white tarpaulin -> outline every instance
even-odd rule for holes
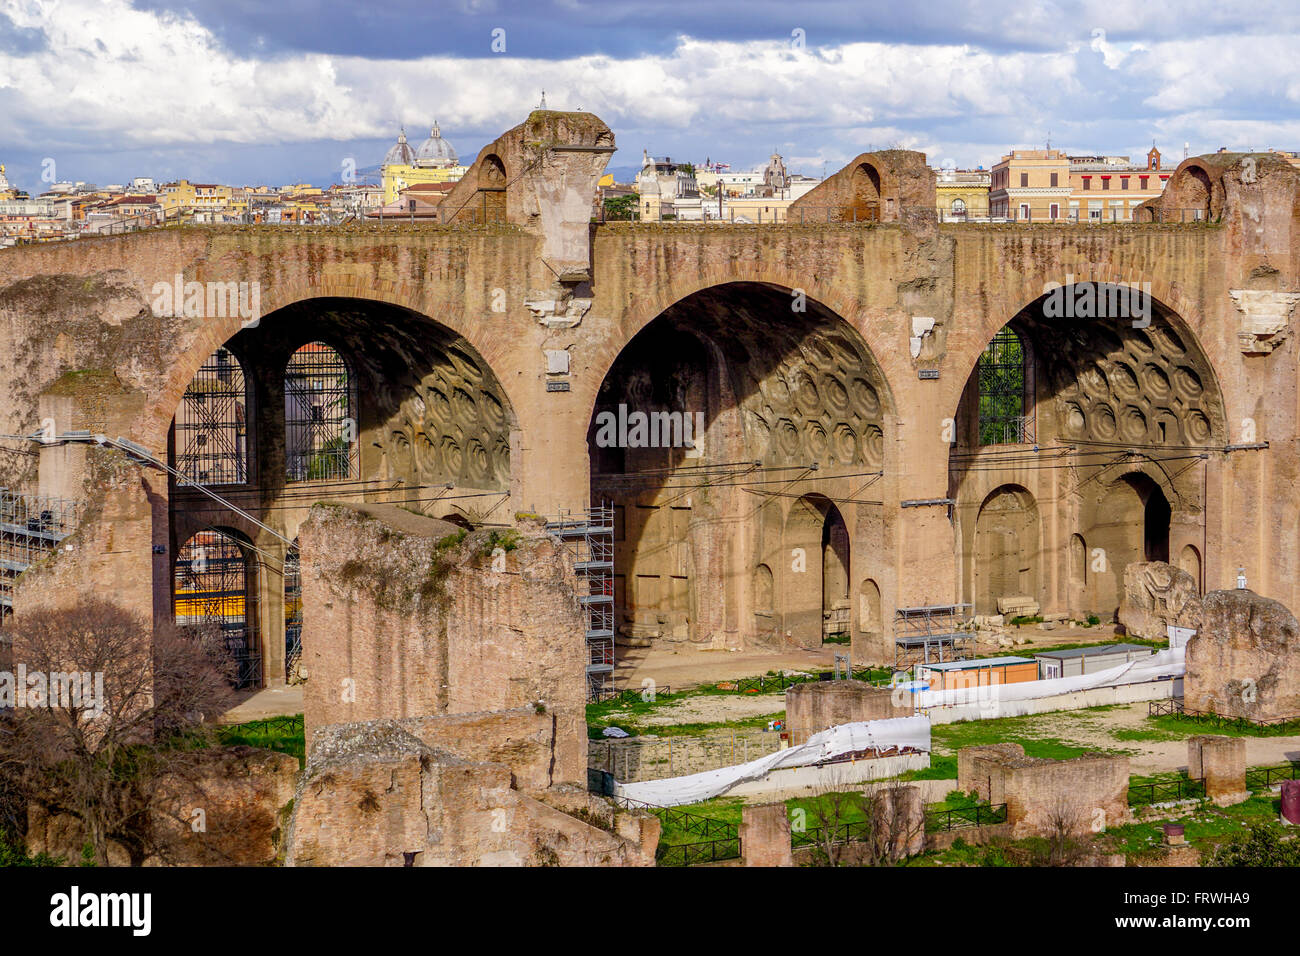
[[[817,764],[845,754],[871,749],[910,748],[928,753],[931,748],[929,718],[922,716],[843,724],[815,734],[806,743],[742,764],[680,777],[620,785],[619,794],[636,801],[663,807],[694,803],[721,795],[739,784],[759,779],[776,770]]]
[[[1182,676],[1185,672],[1185,649],[1180,647],[1133,660],[1096,673],[1069,677],[945,690],[920,691],[910,695],[917,709],[985,703],[992,699],[1000,701],[1026,700],[1060,695],[1094,689]]]

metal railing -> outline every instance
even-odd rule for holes
[[[659,867],[688,866],[726,861],[741,858],[739,837],[708,840],[687,844],[660,844],[656,851],[656,862]]]
[[[800,831],[791,830],[791,842],[793,850],[808,846],[827,846],[827,832],[830,834],[829,843],[836,845],[871,841],[875,831],[870,822],[863,820],[843,823],[829,827],[821,826],[806,828]]]
[[[980,804],[973,804],[969,806],[944,809],[926,810],[925,815],[926,832],[942,832],[971,827],[1007,823],[1007,805],[1003,803],[994,805]]]
[[[740,844],[737,825],[692,813],[678,808],[662,807],[621,796],[608,796],[612,803],[624,809],[640,809],[654,814],[665,827],[669,825],[701,837],[698,841],[682,844],[666,844],[661,842],[656,851],[656,863],[661,866],[688,866],[740,858]]]
[[[220,725],[217,729],[217,735],[224,737],[235,735],[264,734],[304,734],[304,714],[283,715],[231,724]]]
[[[1127,799],[1130,806],[1144,806],[1157,803],[1188,799],[1202,798],[1206,795],[1204,778],[1188,778],[1183,777],[1165,781],[1155,781],[1143,784],[1129,785],[1127,793]]]
[[[1248,768],[1245,775],[1247,790],[1267,790],[1283,781],[1300,779],[1300,762],[1291,762],[1280,766]]]
[[[1192,709],[1185,706],[1184,698],[1179,697],[1165,700],[1149,701],[1148,706],[1148,716],[1182,716],[1200,722],[1219,727],[1229,727],[1239,729],[1264,729],[1282,727],[1292,724],[1300,724],[1300,715],[1270,718],[1253,718],[1218,714],[1213,712]]]

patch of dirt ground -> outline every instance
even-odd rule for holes
[[[608,715],[609,723],[616,723],[620,720],[632,721],[641,726],[665,726],[681,724],[712,723],[745,719],[784,711],[785,704],[783,691],[772,694],[726,694],[693,696],[680,701],[666,704],[649,714],[633,716],[623,712],[613,712]]]

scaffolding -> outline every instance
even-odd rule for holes
[[[32,565],[58,550],[61,542],[74,530],[78,503],[72,499],[15,493],[0,487],[0,626],[12,610],[12,600],[16,579]]]
[[[589,699],[598,701],[612,692],[614,681],[614,630],[615,624],[613,559],[614,507],[603,503],[578,512],[561,511],[557,517],[547,522],[547,529],[566,543],[575,552],[575,571],[585,586],[578,599],[587,617],[586,637],[587,657],[586,673]]]
[[[959,625],[965,621],[972,607],[969,603],[897,608],[895,616],[895,670],[906,670],[917,664],[928,664],[971,659],[974,655],[975,640],[972,632],[959,630]]]

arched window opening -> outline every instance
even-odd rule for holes
[[[1169,544],[1171,517],[1171,508],[1167,498],[1159,487],[1152,487],[1144,507],[1144,556],[1147,561],[1169,562],[1170,554]]]
[[[981,355],[978,364],[978,432],[980,445],[1015,444],[1033,441],[1032,422],[1026,412],[1027,354],[1020,337],[1009,327],[998,332]]]
[[[234,666],[233,680],[237,687],[259,686],[261,682],[261,655],[257,632],[255,564],[251,545],[231,531],[209,528],[194,534],[178,551],[174,572],[174,612],[178,626],[214,631]]]
[[[354,382],[347,364],[336,350],[321,342],[311,342],[299,348],[290,359],[285,373],[285,430],[287,477],[289,481],[306,481],[350,478],[354,476],[357,441]]]
[[[965,201],[961,197],[953,200],[951,207],[951,212],[952,216],[957,217],[965,216],[967,209]]]
[[[822,610],[824,643],[850,643],[851,637],[849,589],[849,565],[850,555],[848,531],[840,512],[834,505],[830,505],[822,528],[823,590]]]
[[[224,347],[219,347],[204,363],[187,388],[178,407],[173,424],[173,465],[180,474],[178,484],[224,485],[247,482],[247,390],[244,372],[238,359]]]
[[[283,576],[285,632],[285,664],[286,682],[290,684],[301,683],[302,645],[301,641],[302,623],[302,606],[299,550],[296,539],[285,555]]]

